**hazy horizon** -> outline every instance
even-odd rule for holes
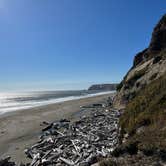
[[[151,2],[142,0],[136,1],[128,0],[124,1],[120,0],[98,0],[94,1],[90,0],[69,0],[71,1],[59,0],[52,1],[38,0],[34,1],[30,0],[0,0],[0,33],[1,37],[0,44],[0,92],[5,91],[15,91],[52,90],[74,90],[87,89],[91,84],[106,83],[117,83],[121,81],[125,74],[130,69],[135,54],[144,49],[148,46],[151,36],[152,30],[165,11],[166,1],[161,0],[157,1],[152,0]]]
[[[13,86],[8,86],[8,88],[4,88],[0,90],[0,94],[2,91],[2,93],[7,92],[20,92],[37,91],[68,91],[77,90],[75,91],[84,90],[88,90],[89,87],[95,84],[110,84],[110,82],[96,82],[98,81],[94,82],[85,83],[79,82],[81,83],[77,82],[71,83],[70,82],[66,83],[62,84],[64,83],[60,83],[44,84],[44,85],[40,83],[32,84],[31,82],[30,85],[28,81],[28,83],[21,84],[23,85],[17,84],[12,87]],[[118,82],[111,82],[111,83],[115,84],[113,83],[120,83]],[[38,84],[41,86],[40,88],[38,85]],[[45,89],[44,87],[47,85],[47,86]]]

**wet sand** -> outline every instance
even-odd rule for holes
[[[72,119],[78,118],[76,117],[80,115],[78,113],[80,110],[80,106],[91,104],[103,101],[105,99],[109,96],[115,95],[113,94],[105,94],[107,95],[102,95],[98,96],[75,100],[63,102],[63,103],[50,104],[50,105],[39,107],[34,108],[25,110],[21,110],[5,114],[0,116],[0,157],[4,157],[8,155],[11,156],[14,161],[18,162],[22,161],[24,162],[28,161],[24,153],[25,148],[30,146],[36,142],[40,133],[42,128],[44,127],[42,124],[43,121],[47,121],[50,122],[64,118]]]

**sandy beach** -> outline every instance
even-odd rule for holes
[[[44,127],[42,124],[43,121],[47,121],[50,122],[64,118],[72,119],[76,119],[79,115],[78,113],[80,110],[80,106],[99,102],[105,99],[109,96],[115,94],[105,94],[107,95],[102,95],[98,96],[75,100],[63,102],[63,103],[50,104],[50,105],[39,107],[34,108],[25,110],[21,110],[4,114],[0,116],[0,156],[3,157],[8,155],[12,157],[13,160],[17,162],[24,161],[24,162],[28,161],[28,160],[23,152],[25,148],[30,146],[36,142],[40,133],[41,129]]]

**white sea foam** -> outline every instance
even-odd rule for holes
[[[0,94],[0,114],[4,114],[5,113],[19,110],[23,110],[36,107],[43,106],[51,104],[64,102],[67,101],[75,100],[80,99],[97,96],[101,95],[114,93],[116,91],[106,91],[108,92],[103,92],[88,94],[83,94],[75,96],[73,95],[65,97],[53,98],[47,98],[40,100],[36,100],[36,98],[35,99],[32,97],[35,97],[36,93],[33,94],[33,93],[13,93],[12,94],[6,93]],[[44,93],[41,94],[44,95]]]

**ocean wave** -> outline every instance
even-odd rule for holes
[[[41,91],[39,96],[39,93],[17,94],[6,94],[8,95],[1,94],[0,97],[0,114],[4,114],[5,113],[19,110],[23,110],[27,109],[32,108],[43,106],[51,104],[74,100],[80,99],[102,95],[116,92],[114,91],[108,91],[106,92],[102,92],[86,94],[87,93],[80,93],[80,95],[76,94],[72,95],[72,92],[70,96],[69,94],[66,96],[57,98],[56,95],[56,93],[49,98],[48,99],[48,95],[44,94],[44,92],[43,91],[42,95],[45,95],[45,98],[41,97],[41,96]],[[49,93],[47,92],[47,94],[51,94]]]

